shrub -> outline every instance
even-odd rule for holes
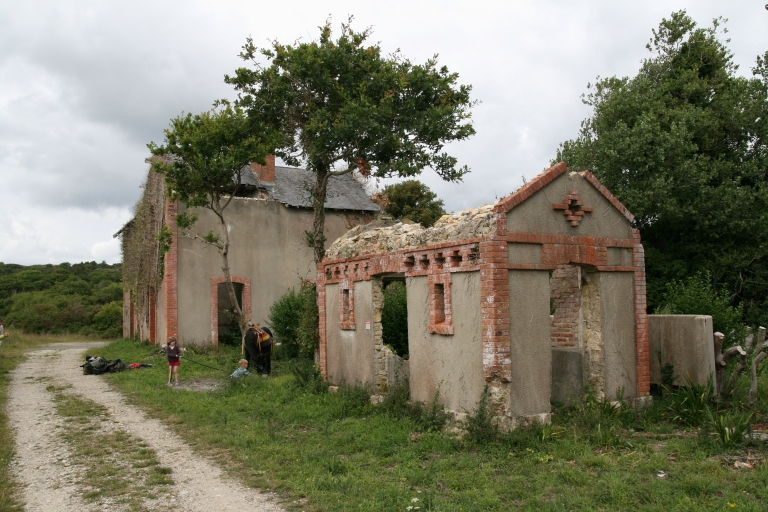
[[[299,356],[304,357],[313,357],[315,349],[319,346],[319,314],[317,304],[317,296],[315,284],[308,280],[303,280],[298,294],[293,288],[273,304],[270,309],[269,321],[276,341],[280,343],[279,355],[291,358]]]
[[[398,356],[406,358],[409,354],[408,349],[408,329],[407,306],[407,297],[405,283],[398,281],[393,281],[388,284],[384,290],[384,302],[382,316],[383,342],[391,348]]]
[[[713,287],[710,272],[700,272],[682,281],[672,281],[666,285],[666,291],[663,296],[663,306],[657,310],[657,314],[686,314],[711,315],[713,319],[713,330],[722,332],[726,337],[725,345],[729,346],[742,343],[745,333],[742,323],[742,313],[741,306],[736,307],[732,306],[727,290],[716,291]]]
[[[122,302],[114,301],[103,306],[94,316],[91,325],[93,332],[107,338],[117,338],[121,336],[122,332],[122,319],[123,311]]]
[[[478,443],[485,443],[496,439],[497,430],[492,421],[493,416],[489,399],[490,396],[488,386],[486,385],[474,413],[467,415],[467,419],[466,428],[469,434],[469,438]]]

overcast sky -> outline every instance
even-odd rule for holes
[[[292,1],[268,2],[183,0],[177,1],[1,0],[0,5],[0,262],[27,264],[93,261],[120,262],[119,242],[111,237],[131,216],[146,172],[147,142],[162,141],[163,128],[179,113],[206,111],[216,98],[233,98],[233,91],[222,79],[243,63],[236,55],[249,35],[262,47],[275,39],[285,42],[316,39],[318,28],[331,15],[335,28],[350,15],[355,15],[354,28],[373,27],[374,37],[388,53],[398,48],[411,60],[420,63],[437,52],[439,63],[460,74],[460,82],[473,85],[473,97],[483,102],[472,111],[477,135],[448,149],[473,171],[461,184],[444,184],[427,170],[421,177],[444,201],[449,212],[474,207],[504,196],[549,165],[561,141],[576,137],[580,122],[591,113],[579,98],[596,76],[633,76],[648,53],[645,46],[661,19],[683,8],[703,27],[718,15],[728,18],[730,45],[742,74],[749,75],[757,55],[768,51],[768,12],[764,0],[714,1],[476,1]]]

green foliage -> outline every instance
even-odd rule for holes
[[[708,269],[717,288],[733,293],[735,303],[742,303],[755,321],[768,319],[766,293],[768,282],[768,122],[768,75],[765,56],[759,58],[751,78],[737,76],[732,54],[719,36],[721,20],[715,20],[712,28],[701,28],[683,10],[662,21],[648,45],[651,56],[645,60],[635,77],[597,79],[583,101],[594,109],[591,117],[583,121],[578,138],[562,143],[555,160],[564,160],[572,170],[590,169],[635,216],[645,246],[649,308],[661,306],[665,283],[686,278]]]
[[[299,389],[305,392],[316,394],[325,393],[328,387],[328,383],[324,381],[318,367],[311,361],[307,359],[295,359],[289,363],[289,368],[295,379],[296,384]]]
[[[711,381],[706,385],[695,385],[688,378],[685,386],[680,386],[676,389],[665,388],[668,395],[668,409],[672,414],[672,420],[690,426],[699,426],[709,412],[709,408],[713,401],[713,385]]]
[[[357,171],[366,177],[415,176],[428,166],[445,180],[458,181],[469,169],[457,166],[457,160],[443,151],[446,143],[465,139],[475,133],[469,119],[474,102],[470,100],[471,86],[457,85],[458,75],[438,66],[435,57],[420,65],[414,64],[397,53],[383,56],[379,44],[369,44],[370,30],[355,32],[349,23],[342,24],[340,36],[335,41],[329,21],[321,28],[318,40],[287,45],[274,40],[270,48],[258,49],[249,37],[240,55],[244,60],[253,62],[253,69],[240,68],[224,80],[234,86],[239,96],[238,105],[247,111],[249,121],[279,133],[279,139],[275,145],[276,154],[290,165],[303,165],[317,177],[311,191],[315,213],[311,240],[314,246],[316,262],[325,255],[322,241],[327,180],[332,176]],[[268,64],[263,65],[256,61],[266,57]]]
[[[383,333],[382,334],[384,344],[388,345],[394,353],[401,357],[407,358],[409,354],[408,337],[407,300],[405,283],[398,281],[392,281],[384,289],[384,302],[381,321]]]
[[[725,345],[741,344],[744,338],[745,332],[742,322],[742,306],[735,307],[730,305],[730,298],[724,290],[717,291],[713,288],[711,276],[708,271],[695,273],[684,280],[675,280],[666,284],[666,290],[662,297],[662,306],[657,312],[661,314],[688,314],[709,315],[713,316],[713,327],[715,331],[719,331],[726,335]]]
[[[495,440],[499,430],[493,425],[493,413],[490,402],[489,388],[486,384],[474,412],[467,415],[466,426],[470,439],[480,444],[489,442]]]
[[[270,307],[269,321],[276,341],[280,343],[279,356],[288,358],[299,357],[312,358],[319,345],[319,313],[317,305],[317,296],[316,285],[311,281],[303,279],[299,292],[291,289]]]
[[[717,436],[717,439],[724,448],[729,448],[742,443],[749,431],[752,418],[752,412],[745,412],[733,411],[722,413],[717,412],[707,409],[707,413],[708,427],[712,429]]]
[[[407,180],[400,183],[385,186],[382,194],[385,198],[385,212],[397,219],[408,219],[425,227],[431,227],[441,216],[445,215],[444,204],[442,200],[437,199],[437,195],[430,190],[426,185],[417,180]]]
[[[107,337],[116,337],[120,335],[122,323],[122,292],[120,264],[110,265],[104,263],[86,262],[77,264],[45,265],[24,266],[0,264],[0,317],[4,317],[6,326],[17,328],[29,333],[71,333],[94,334]],[[114,313],[114,304],[118,304],[119,315]]]

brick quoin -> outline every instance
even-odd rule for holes
[[[507,244],[505,239],[493,238],[479,243],[479,255],[482,304],[481,303],[482,321],[483,364],[486,381],[492,381],[497,379],[503,382],[511,381],[511,344],[509,329],[509,293],[508,270],[498,263],[507,263]]]
[[[636,243],[633,249],[633,266],[637,269],[634,273],[633,283],[634,287],[635,313],[637,359],[637,376],[638,396],[648,396],[650,392],[650,370],[647,313],[647,308],[644,249],[640,242],[639,230],[633,229],[633,237]]]
[[[210,279],[210,293],[211,315],[211,339],[213,345],[218,345],[218,285],[227,282],[224,276],[219,277]],[[251,320],[252,305],[251,292],[251,282],[250,278],[238,276],[231,276],[232,283],[236,283],[243,284],[242,299],[242,311],[247,321]]]
[[[170,199],[166,199],[165,214],[165,223],[171,231],[171,244],[169,250],[165,253],[164,266],[165,295],[164,299],[165,309],[165,322],[166,330],[163,342],[172,336],[178,337],[178,228],[176,222],[175,217],[178,212],[178,201],[170,201]]]

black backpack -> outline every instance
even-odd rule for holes
[[[98,375],[107,372],[113,373],[125,370],[130,367],[120,359],[114,360],[106,360],[101,357],[94,357],[86,356],[86,361],[82,366],[84,375]]]

